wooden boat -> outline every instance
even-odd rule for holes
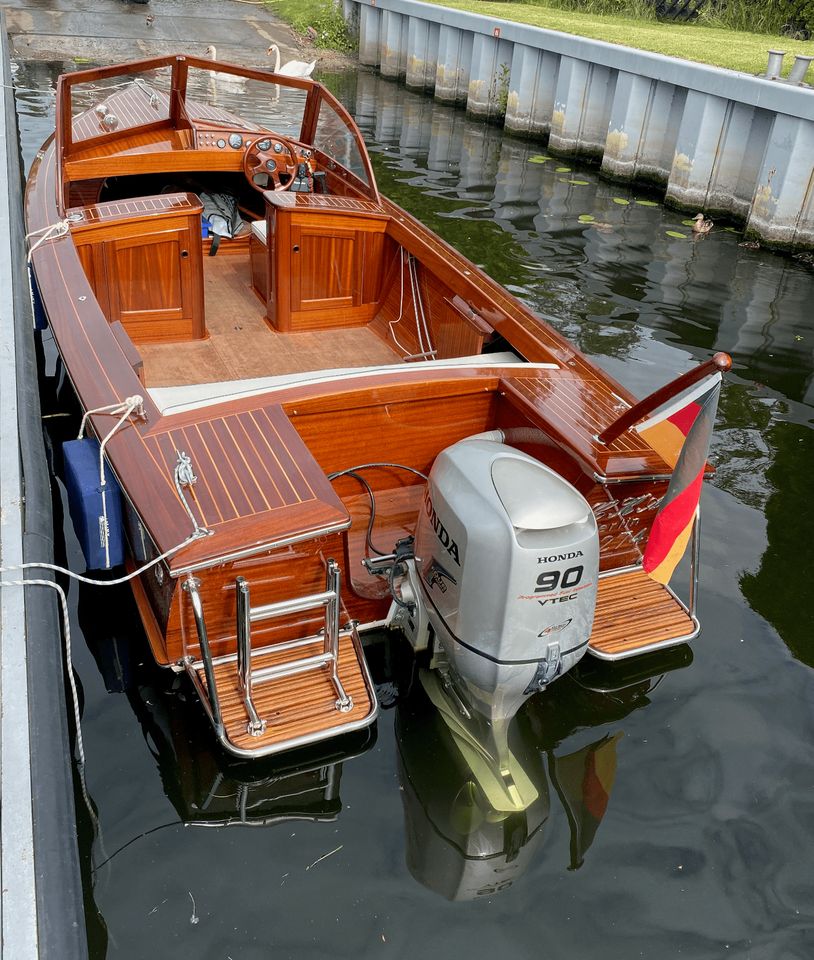
[[[642,550],[675,466],[636,427],[661,404],[729,364],[720,354],[640,403],[532,312],[408,213],[380,194],[361,134],[345,108],[319,83],[219,63],[175,56],[67,74],[58,83],[56,129],[33,163],[26,194],[33,286],[99,448],[102,505],[76,521],[88,550],[103,551],[101,567],[113,565],[120,533],[136,599],[156,662],[188,673],[225,748],[241,757],[261,756],[357,730],[373,722],[378,709],[359,634],[382,624],[401,627],[418,651],[428,648],[460,702],[458,678],[467,668],[442,654],[432,637],[443,631],[433,597],[455,585],[465,543],[450,537],[451,521],[429,494],[425,478],[444,452],[475,434],[489,457],[510,436],[524,471],[543,464],[537,480],[591,508],[598,567],[580,586],[592,600],[582,623],[592,655],[614,659],[684,642],[698,633],[693,594],[688,605],[642,570]],[[552,623],[522,640],[536,649],[523,659],[487,655],[483,663],[549,666],[533,678],[505,680],[522,688],[506,711],[568,667],[550,636],[572,622],[563,606]],[[219,243],[202,233],[202,193],[229,194],[240,207],[245,228]],[[262,102],[284,125],[243,118],[219,105],[218,75],[263,90]],[[409,538],[423,522],[418,537],[436,537],[437,557],[422,574]],[[524,598],[537,608],[553,577],[578,575],[558,568],[533,580]],[[121,522],[112,504],[117,484],[123,493]],[[550,602],[568,603],[569,592],[560,590]]]

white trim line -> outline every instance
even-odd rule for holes
[[[513,368],[521,364],[538,369],[559,369],[558,364],[548,363],[527,364],[519,358],[512,360],[504,353],[435,361],[427,361],[318,371],[244,380],[222,381],[184,386],[148,388],[149,395],[165,417],[237,399],[278,392],[294,386],[327,384],[348,381],[372,376],[379,377],[442,370],[453,371],[458,368]]]

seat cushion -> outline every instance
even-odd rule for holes
[[[267,224],[265,219],[255,220],[251,222],[251,229],[252,233],[261,243],[266,244],[267,242]]]

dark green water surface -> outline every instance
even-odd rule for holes
[[[805,262],[738,245],[742,237],[722,224],[698,242],[677,213],[561,160],[374,76],[364,74],[325,78],[355,114],[372,152],[379,187],[481,266],[640,396],[720,349],[732,353],[735,366],[724,387],[714,448],[719,469],[703,497],[702,636],[688,649],[614,669],[588,663],[527,704],[516,722],[513,746],[539,797],[525,815],[499,819],[485,811],[455,748],[415,682],[403,652],[374,643],[369,653],[384,705],[376,734],[301,758],[295,771],[278,764],[236,765],[223,760],[189,686],[153,668],[128,591],[70,586],[75,667],[81,682],[88,804],[77,792],[92,957],[238,960],[328,958],[470,958],[474,960],[604,960],[734,958],[809,960],[814,954],[814,483],[814,271]],[[21,138],[27,164],[52,127],[53,81],[64,65],[21,63],[17,75]],[[51,376],[43,387],[49,410],[67,410],[66,401]],[[72,528],[65,524],[66,558],[83,569]],[[74,427],[53,419],[55,442]]]

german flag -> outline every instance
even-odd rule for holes
[[[674,469],[668,489],[653,523],[643,558],[643,567],[650,577],[663,584],[668,583],[687,546],[698,509],[702,484],[715,418],[722,377],[717,373],[672,400],[635,429]]]
[[[616,774],[617,762],[616,745],[624,734],[617,732],[566,756],[549,755],[549,771],[553,785],[564,807],[569,824],[571,836],[571,871],[581,867],[607,809]]]

